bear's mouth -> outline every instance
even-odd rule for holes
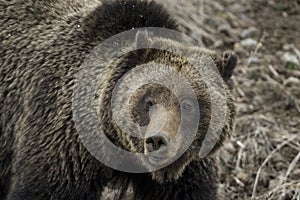
[[[153,152],[149,154],[146,154],[146,157],[147,163],[153,166],[157,167],[164,166],[164,167],[173,163],[176,159],[176,154],[177,153],[168,151],[169,152]]]
[[[161,167],[165,167],[172,164],[174,162],[178,159],[181,151],[181,145],[176,143],[172,143],[167,146],[165,146],[153,152],[149,152],[145,147],[145,154],[144,161],[146,161],[146,163],[144,163],[150,167],[150,168],[155,167],[153,168]],[[179,145],[179,149],[178,147]]]
[[[166,156],[150,155],[149,154],[148,161],[153,165],[162,165],[167,163],[170,159],[170,157]]]

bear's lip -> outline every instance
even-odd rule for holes
[[[156,165],[162,165],[166,163],[170,160],[170,157],[168,156],[150,155],[148,156],[148,160],[151,164]]]

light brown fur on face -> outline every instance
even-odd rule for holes
[[[208,68],[213,68],[220,69],[221,74],[220,79],[223,75],[223,68],[226,72],[226,62],[223,62],[221,56],[214,52],[203,49],[191,48],[184,47],[173,41],[158,38],[155,40],[149,40],[153,45],[158,44],[162,46],[170,44],[175,47],[173,53],[167,51],[146,49],[137,53],[133,52],[124,58],[129,63],[122,63],[122,66],[134,66],[139,67],[139,65],[147,63],[149,65],[148,69],[143,69],[142,72],[146,77],[140,77],[136,81],[136,76],[129,77],[129,83],[134,83],[147,78],[147,75],[155,76],[161,74],[163,70],[159,69],[157,65],[162,64],[167,66],[183,76],[188,81],[196,95],[196,102],[190,101],[189,97],[185,95],[189,90],[181,85],[181,82],[177,80],[169,74],[164,74],[166,80],[176,81],[176,84],[172,86],[177,89],[181,102],[178,101],[178,97],[171,92],[172,88],[168,89],[158,84],[145,85],[137,90],[130,96],[127,88],[122,89],[118,92],[130,97],[129,105],[132,119],[139,125],[143,127],[139,135],[146,138],[156,129],[162,131],[168,135],[170,140],[174,142],[170,149],[172,153],[168,154],[168,158],[172,161],[168,166],[157,171],[151,173],[154,180],[161,182],[165,182],[179,178],[189,163],[199,159],[199,151],[207,132],[211,117],[211,102],[208,87],[197,70],[198,67],[205,71]],[[220,148],[226,136],[232,131],[232,124],[234,109],[230,92],[226,84],[221,83],[225,90],[226,95],[228,95],[228,104],[224,109],[226,113],[226,121],[222,133],[210,154],[211,155]],[[191,127],[195,127],[197,123],[188,123],[193,121],[193,115],[186,113],[182,113],[183,103],[187,104],[186,107],[189,108],[190,104],[196,103],[199,107],[200,119],[198,123],[196,135],[191,142],[191,144],[187,144],[190,138],[189,134]],[[139,152],[149,153],[146,148],[147,144],[146,139],[137,141],[131,137],[127,137],[128,143],[131,147],[127,148]],[[192,67],[185,57],[180,55],[177,49],[181,49],[193,58],[198,60],[201,65]],[[132,57],[138,56],[143,59],[131,64]],[[180,146],[188,146],[179,157],[175,154],[181,151]],[[152,164],[145,160],[145,167],[152,169]],[[150,103],[152,109],[147,108],[147,101],[154,101]],[[211,79],[220,82],[218,77],[211,76]],[[183,119],[185,125],[179,129],[179,125]],[[119,137],[125,137],[126,133],[119,132]],[[113,78],[123,77],[123,73]],[[126,103],[126,100],[121,101]]]
[[[180,139],[185,133],[180,130],[179,127],[181,120],[181,114],[180,103],[178,97],[167,88],[161,85],[157,84],[148,84],[138,89],[132,96],[130,100],[130,107],[133,119],[135,120],[135,122],[144,127],[142,135],[144,144],[144,151],[147,155],[153,153],[166,157],[166,160],[162,162],[163,163],[167,162],[173,158],[177,154],[180,149],[181,144],[182,140]],[[158,132],[166,134],[170,141],[166,149],[163,153],[159,153],[159,150],[154,152],[150,152],[147,148],[147,140],[145,139]],[[161,164],[159,161],[153,163],[146,160],[144,165]],[[181,172],[180,168],[184,169],[183,168],[184,164],[182,162],[182,167],[176,167],[176,173]],[[175,174],[169,173],[170,177],[178,177]]]
[[[130,105],[132,114],[137,123],[140,125],[147,126],[143,137],[147,137],[151,132],[160,131],[164,132],[172,139],[174,139],[178,130],[178,126],[180,122],[180,105],[175,95],[168,89],[161,85],[155,84],[150,84],[137,90],[131,99]]]
[[[152,132],[157,131],[165,132],[172,141],[177,135],[178,130],[180,122],[180,111],[176,110],[179,108],[175,108],[178,106],[170,106],[166,108],[160,105],[154,105],[149,111],[150,118],[150,122],[147,127],[146,134],[145,132],[145,137],[149,136]]]

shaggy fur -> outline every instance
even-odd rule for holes
[[[233,128],[234,106],[230,91],[226,89],[229,109],[227,120],[220,139],[210,156],[202,159],[196,157],[207,128],[210,115],[210,103],[203,93],[207,92],[204,87],[197,85],[201,81],[199,77],[191,75],[190,79],[194,88],[198,91],[199,102],[205,117],[201,123],[197,139],[193,142],[192,147],[179,159],[171,165],[156,172],[144,174],[131,174],[116,171],[105,166],[94,158],[85,148],[79,139],[72,117],[72,94],[75,74],[82,63],[95,46],[105,39],[120,32],[140,27],[162,27],[177,30],[176,23],[162,6],[156,3],[137,0],[115,1],[108,1],[102,4],[95,0],[87,7],[83,1],[70,1],[48,0],[42,1],[28,0],[10,1],[0,0],[0,106],[0,199],[16,200],[47,199],[99,199],[102,191],[105,186],[116,181],[123,184],[115,184],[125,190],[130,182],[133,186],[135,199],[217,199],[218,177],[216,156],[212,153],[219,149],[227,135],[231,134]],[[98,109],[102,126],[109,138],[117,145],[125,149],[139,151],[139,147],[134,146],[134,142],[114,126],[109,109],[110,97],[116,82],[127,71],[140,64],[153,61],[177,67],[185,66],[185,61],[173,54],[156,50],[139,50],[121,58],[110,69],[113,73],[99,89],[99,100]],[[227,55],[223,58],[212,52],[204,50],[190,50],[196,55],[204,57],[212,56],[216,63],[224,80],[228,82],[236,62],[235,56]],[[169,43],[173,41],[159,40],[156,42]],[[185,48],[178,44],[177,48]]]

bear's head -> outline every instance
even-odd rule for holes
[[[141,157],[143,165],[151,171],[152,179],[163,182],[178,178],[189,163],[194,159],[198,159],[201,148],[210,150],[203,156],[212,156],[222,144],[227,135],[230,135],[233,130],[234,112],[234,105],[230,90],[230,78],[237,61],[235,54],[226,52],[222,56],[202,48],[189,48],[171,40],[161,38],[149,39],[147,33],[138,33],[136,37],[136,47],[141,43],[149,42],[154,48],[140,49],[132,52],[120,58],[109,67],[110,71],[106,79],[106,83],[102,83],[97,108],[101,126],[108,137],[115,145],[128,151],[142,153],[146,155]],[[211,120],[216,117],[213,113],[213,107],[218,100],[212,93],[218,93],[226,103],[221,106],[224,120],[218,134]],[[172,51],[156,49],[157,46],[171,46]],[[209,84],[214,84],[221,88],[223,92],[219,93]],[[186,56],[187,55],[198,62],[192,64]],[[113,101],[115,92],[121,97]],[[119,119],[119,123],[115,123],[115,116]],[[216,101],[212,103],[213,95]],[[216,74],[212,73],[215,69]]]

